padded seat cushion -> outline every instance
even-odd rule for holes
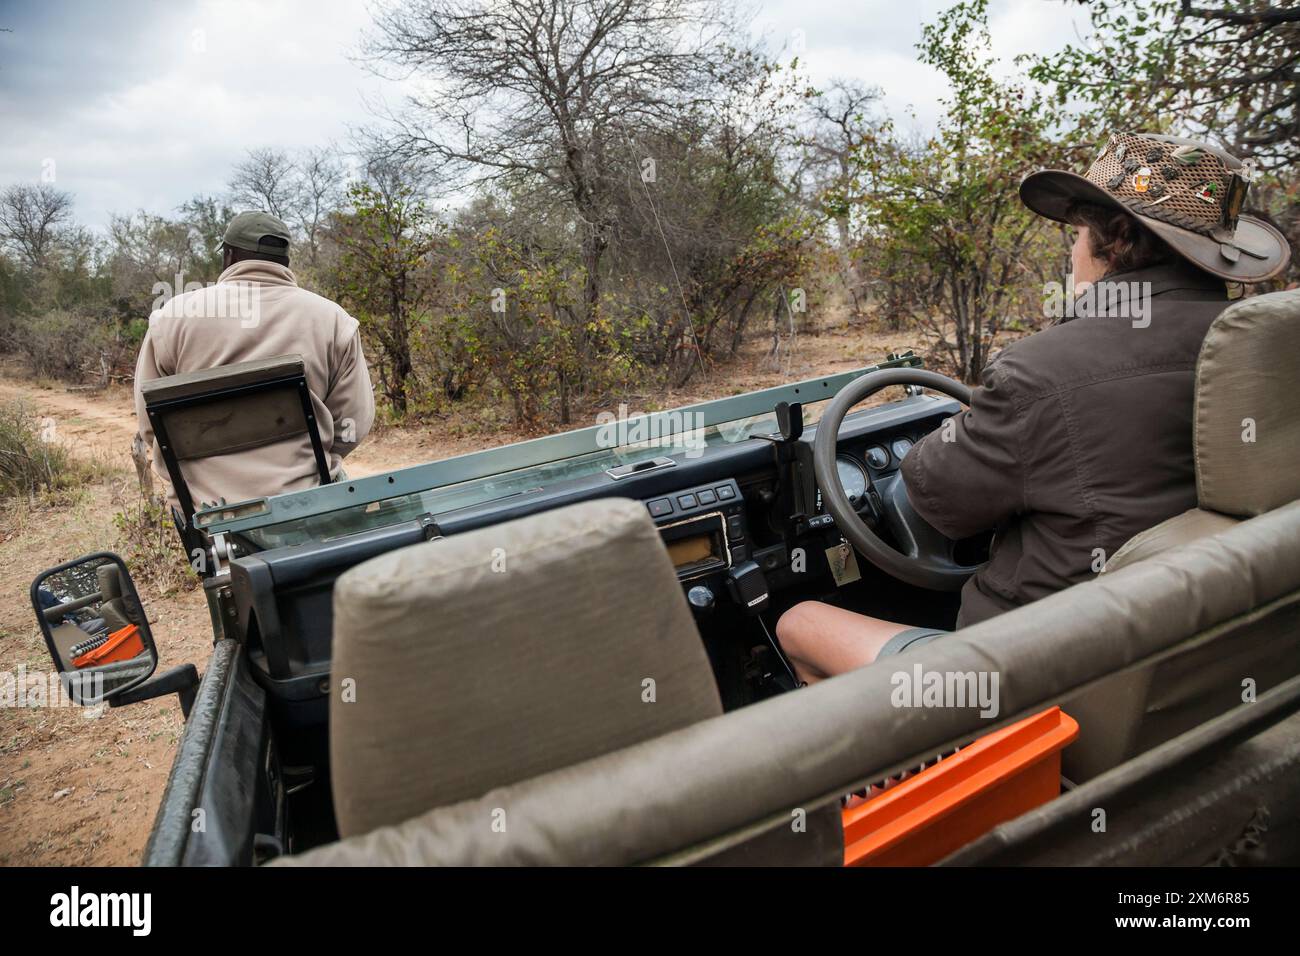
[[[642,503],[606,498],[390,552],[360,565],[340,577],[335,587],[330,741],[335,808],[340,832],[345,837],[409,819],[435,806],[450,804],[664,734],[722,713],[717,690],[702,642],[661,539]]]
[[[1111,572],[1204,537],[1216,534],[1234,526],[1240,520],[1229,516],[1197,508],[1193,508],[1140,533],[1129,540],[1105,564],[1104,573]]]

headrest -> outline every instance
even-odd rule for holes
[[[104,601],[108,601],[122,596],[122,590],[118,567],[112,561],[99,565],[96,569],[97,585]]]
[[[1235,516],[1255,516],[1300,498],[1300,289],[1247,298],[1233,304],[1214,320],[1201,348],[1196,374],[1195,427],[1196,472],[1200,507]]]
[[[642,503],[605,498],[398,550],[372,559],[343,574],[335,584],[330,729],[333,795],[340,834],[347,836],[402,821],[437,806],[480,796],[487,791],[619,749],[721,713],[717,690],[702,642],[661,539]]]

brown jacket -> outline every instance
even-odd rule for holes
[[[343,458],[368,434],[374,420],[374,400],[356,320],[336,303],[299,287],[292,270],[274,263],[246,259],[225,270],[214,285],[175,296],[151,314],[137,363],[135,399],[139,431],[153,451],[154,468],[167,487],[167,479],[141,397],[140,384],[159,377],[284,354],[301,353],[331,474],[337,476]],[[196,505],[224,498],[228,502],[314,487],[319,481],[309,439],[303,438],[181,465]]]
[[[966,537],[991,528],[996,530],[990,562],[963,589],[959,626],[975,623],[1087,579],[1133,535],[1196,505],[1192,426],[1195,367],[1200,346],[1211,322],[1228,304],[1223,282],[1179,263],[1107,277],[1111,282],[1150,282],[1148,327],[1103,308],[1090,315],[1066,320],[1003,349],[986,367],[969,409],[957,416],[945,442],[942,428],[927,436],[907,456],[901,468],[912,504],[927,521],[952,539]]]

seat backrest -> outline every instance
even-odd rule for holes
[[[105,620],[109,631],[116,631],[132,623],[124,597],[117,565],[110,562],[96,567],[97,584],[101,597],[99,613]]]
[[[187,522],[196,509],[179,463],[253,449],[307,434],[310,438],[322,484],[330,481],[329,469],[318,427],[301,355],[291,354],[182,373],[145,382],[140,389],[166,470]]]
[[[1266,513],[1300,498],[1300,289],[1248,298],[1230,305],[1211,325],[1201,349],[1196,370],[1194,428],[1195,464],[1199,507],[1154,526],[1131,539],[1105,564],[1110,575],[1164,552],[1221,533],[1243,519]],[[1224,633],[1202,646],[1109,679],[1069,702],[1068,708],[1085,730],[1067,756],[1067,769],[1074,779],[1084,780],[1211,717],[1240,700],[1222,689],[1231,678],[1238,683],[1260,672],[1289,676],[1300,670],[1300,657],[1279,656],[1273,637],[1283,622],[1265,621]],[[1218,695],[1207,691],[1209,685],[1222,688]]]
[[[1201,509],[1242,517],[1256,516],[1300,498],[1300,289],[1242,299],[1226,309],[1211,325],[1201,349],[1197,365],[1194,429],[1198,502]]]
[[[280,865],[413,864],[568,864],[694,863],[709,859],[760,832],[771,834],[782,828],[812,844],[825,840],[812,821],[838,812],[839,795],[919,763],[1054,704],[1061,704],[1100,680],[1272,618],[1278,625],[1270,636],[1276,647],[1300,648],[1300,632],[1282,620],[1300,605],[1300,502],[1228,529],[1216,542],[1201,541],[1143,562],[1126,573],[1104,576],[841,676],[570,766],[542,774],[359,836],[277,861]],[[945,677],[998,675],[995,713],[977,702],[930,701],[920,693],[901,703],[896,690],[919,671]],[[1205,687],[1213,695],[1238,692],[1236,681]],[[507,827],[493,830],[495,819],[505,819]]]
[[[344,837],[400,822],[434,807],[478,797],[488,791],[646,740],[721,713],[719,697],[705,649],[664,546],[643,503],[605,498],[386,553],[345,572],[335,584],[330,717],[331,777],[338,828]]]

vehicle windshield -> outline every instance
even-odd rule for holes
[[[246,547],[261,550],[325,540],[415,519],[425,515],[437,516],[461,509],[531,492],[612,469],[661,456],[692,456],[703,448],[735,443],[777,432],[775,412],[771,411],[643,442],[631,443],[457,483],[246,530],[237,533]],[[804,422],[814,423],[829,399],[804,405]]]

